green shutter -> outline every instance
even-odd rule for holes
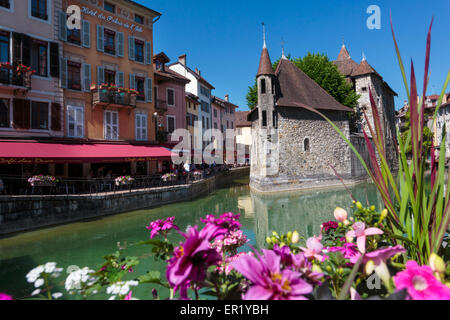
[[[85,20],[83,20],[82,23],[82,43],[83,47],[90,48],[91,39],[90,38],[90,22]]]
[[[84,72],[84,90],[88,92],[90,92],[91,80],[91,65],[89,64],[84,64],[84,68],[83,66]]]
[[[61,57],[60,62],[60,75],[61,87],[63,88],[67,88],[68,83],[67,70],[67,59],[63,57]]]
[[[60,40],[65,41],[67,41],[67,15],[65,12],[61,11],[59,13],[59,36]]]
[[[128,37],[129,55],[129,59],[131,60],[135,60],[135,38],[130,36]]]
[[[124,73],[119,71],[116,74],[117,78],[116,83],[117,81],[117,86],[120,87],[124,87]]]
[[[152,102],[153,89],[152,88],[152,78],[146,78],[145,83],[145,92],[146,98],[145,98],[147,102]]]
[[[145,58],[146,64],[152,64],[151,58],[152,54],[151,42],[146,42],[145,45]]]
[[[100,85],[104,83],[104,68],[100,66],[98,66],[97,69],[97,81],[98,85]]]
[[[122,57],[124,56],[124,33],[120,32],[117,32],[117,56]]]
[[[128,89],[136,89],[135,79],[135,75],[134,74],[130,74],[130,88]]]

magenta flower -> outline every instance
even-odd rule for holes
[[[384,263],[390,258],[398,254],[404,253],[406,251],[405,250],[402,246],[398,245],[397,246],[384,248],[371,252],[365,254],[362,263],[364,264],[371,260],[372,261],[373,261],[375,266],[377,266],[383,263]],[[352,263],[356,263],[360,256],[359,252],[357,255],[355,255],[350,259]]]
[[[13,296],[10,296],[4,293],[0,293],[0,300],[13,300],[12,297]]]
[[[232,253],[232,254],[236,253],[237,249],[242,246],[249,242],[249,241],[245,235],[242,230],[237,230],[235,231],[231,231],[227,234],[222,236],[222,235],[218,236],[212,245],[212,247],[216,249],[219,253],[228,252]]]
[[[359,250],[358,252],[356,244],[350,243],[344,243],[342,247],[329,247],[325,249],[329,252],[341,252],[343,255],[345,259],[349,259],[353,264],[356,262],[360,255]],[[356,257],[356,258],[355,262],[353,262],[354,257]]]
[[[397,289],[401,290],[406,288],[410,297],[414,300],[450,300],[450,288],[443,284],[434,277],[432,269],[428,266],[420,266],[414,261],[408,261],[406,264],[406,270],[398,273],[393,278]]]
[[[174,223],[175,217],[170,217],[165,220],[158,220],[151,222],[149,226],[145,228],[151,231],[150,235],[152,240],[156,235],[160,233],[164,236],[166,236],[168,232],[169,231],[173,229],[175,230],[179,230],[178,225],[177,227]]]
[[[240,219],[240,214],[238,214],[234,215],[233,213],[229,212],[230,213],[226,213],[222,214],[219,218],[217,218],[213,215],[208,215],[207,214],[206,219],[200,219],[203,223],[208,224],[213,224],[217,226],[228,230],[229,231],[233,231],[238,230],[241,226],[241,225],[238,220]]]
[[[199,282],[204,280],[206,276],[206,272],[209,266],[216,265],[222,261],[221,257],[215,249],[211,248],[210,242],[217,233],[218,227],[208,223],[200,232],[197,230],[197,226],[189,228],[186,234],[181,233],[185,239],[187,240],[174,250],[174,256],[169,260],[166,275],[168,281],[175,290],[186,285],[187,281]]]
[[[281,258],[272,251],[263,249],[263,256],[258,255],[258,259],[247,255],[241,257],[236,261],[231,264],[234,269],[239,272],[253,283],[243,297],[244,300],[306,300],[305,295],[311,293],[313,289],[312,285],[308,284],[305,280],[301,279],[301,275],[297,272],[287,269],[281,270]]]
[[[126,297],[125,296],[124,300],[132,300],[132,291],[130,291]]]
[[[324,247],[321,242],[321,237],[315,237],[315,236],[308,239],[306,244],[307,248],[300,247],[300,248],[304,253],[305,257],[309,259],[314,258],[321,262],[323,262],[326,258],[322,253]]]
[[[365,253],[366,249],[366,238],[367,236],[376,235],[380,235],[384,233],[383,231],[377,228],[365,228],[365,224],[362,222],[357,222],[352,226],[353,230],[347,232],[346,237],[349,238],[357,238],[357,246],[361,253]]]
[[[338,228],[339,226],[337,222],[333,221],[329,221],[325,223],[324,222],[321,226],[321,229],[328,233],[329,230],[333,230]]]

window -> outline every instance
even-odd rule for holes
[[[171,116],[167,116],[168,132],[170,134],[172,134],[175,130],[175,117]]]
[[[48,110],[48,103],[44,102],[38,102],[32,101],[31,104],[31,128],[34,129],[47,130],[48,128],[48,120],[49,115]]]
[[[146,141],[147,139],[147,115],[145,114],[136,114],[136,140],[141,141]]]
[[[108,11],[112,13],[115,13],[115,5],[111,4],[107,2],[104,2],[104,10]]]
[[[135,61],[139,62],[144,63],[144,42],[140,40],[136,39],[135,42]]]
[[[231,129],[234,129],[234,123],[235,122],[231,121]]]
[[[214,117],[217,117],[217,109],[214,109]]]
[[[0,128],[9,128],[10,126],[10,116],[9,107],[10,103],[8,99],[0,99]]]
[[[202,86],[201,85],[200,90],[201,94],[209,98],[210,96],[210,91],[206,88]]]
[[[0,7],[3,7],[9,9],[11,8],[10,1],[11,0],[0,0]]]
[[[32,69],[36,71],[36,75],[47,77],[48,75],[48,62],[47,64],[48,58],[48,43],[40,40],[33,39],[31,46],[31,65]]]
[[[72,30],[68,28],[67,29],[67,41],[70,43],[72,43],[77,45],[81,45],[81,30],[76,28],[75,28]]]
[[[260,84],[260,88],[261,94],[265,94],[266,92],[266,83],[265,79],[261,79]]]
[[[306,152],[310,152],[310,145],[309,138],[305,138],[304,143],[304,151]]]
[[[136,77],[135,80],[136,86],[136,90],[137,90],[139,94],[137,96],[137,100],[141,101],[145,101],[145,79],[143,78]]]
[[[111,85],[116,83],[116,72],[114,71],[105,69],[104,72],[104,78],[105,84]]]
[[[135,22],[142,24],[144,24],[144,19],[143,17],[136,14],[135,15]]]
[[[118,114],[118,112],[112,111],[111,111],[105,111],[104,122],[104,135],[106,140],[118,140],[119,138]]]
[[[69,137],[76,138],[83,138],[84,134],[84,109],[83,107],[67,105],[67,118],[68,130],[67,134]]]
[[[48,20],[47,9],[47,0],[31,0],[31,15],[36,18],[44,20]]]
[[[262,111],[262,127],[266,127],[267,125],[267,113],[266,111]]]
[[[218,125],[215,121],[214,124],[214,129],[218,129]]]
[[[167,89],[167,105],[170,106],[175,106],[175,91],[172,89]]]
[[[115,55],[116,52],[115,47],[115,32],[111,30],[107,29],[104,29],[104,52],[110,54]]]
[[[4,32],[0,31],[0,62],[8,62],[10,61],[9,54],[10,49],[9,48],[9,42],[10,44],[9,37],[9,32]]]
[[[67,71],[68,81],[67,88],[70,89],[74,90],[81,91],[81,64],[76,62],[68,61],[67,64]]]

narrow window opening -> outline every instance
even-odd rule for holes
[[[261,79],[260,84],[261,90],[261,94],[265,94],[266,92],[266,83],[265,79]]]
[[[262,111],[262,127],[266,127],[267,125],[267,113],[266,111]]]
[[[310,143],[309,138],[305,138],[304,143],[304,151],[306,152],[310,152]]]

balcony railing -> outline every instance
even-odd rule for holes
[[[132,108],[136,107],[136,95],[126,92],[122,92],[112,91],[105,89],[92,89],[93,95],[93,105],[113,105],[125,107],[132,107]]]
[[[0,65],[0,84],[12,85],[26,88],[31,90],[31,73],[27,72],[17,71],[17,69],[11,65]]]
[[[160,113],[164,114],[163,113],[167,112],[168,108],[167,106],[167,102],[163,100],[156,100],[156,102],[155,106],[156,112]]]

